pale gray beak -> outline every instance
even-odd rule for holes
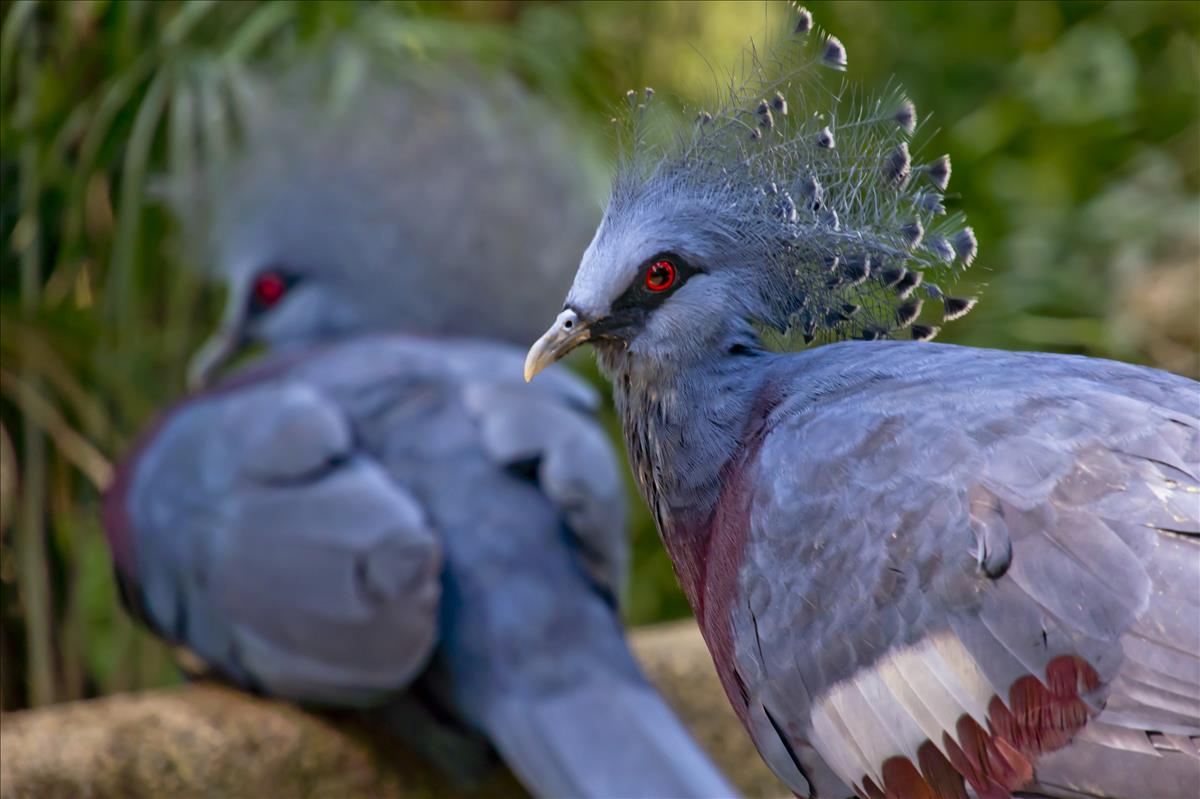
[[[223,317],[217,329],[189,361],[187,372],[187,383],[189,390],[197,390],[205,388],[222,365],[234,357],[246,342],[244,333],[246,298],[247,290],[235,284],[230,289],[230,294],[227,298]]]
[[[238,352],[242,344],[242,339],[238,330],[228,330],[223,327],[217,330],[202,346],[189,361],[186,380],[188,389],[194,391],[206,388],[217,371]]]
[[[563,357],[578,346],[589,339],[590,331],[586,323],[581,320],[574,310],[568,309],[560,313],[552,325],[532,346],[527,355],[524,366],[524,377],[527,382],[548,366]]]

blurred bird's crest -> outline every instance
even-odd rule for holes
[[[168,199],[180,221],[188,262],[229,283],[269,266],[313,276],[334,287],[353,313],[380,327],[430,334],[481,335],[525,343],[538,332],[536,321],[556,309],[600,213],[585,148],[576,146],[548,107],[511,78],[481,73],[475,67],[386,62],[350,48],[334,48],[280,72],[247,72],[229,86],[229,144],[207,150],[192,168],[175,170],[166,183]]]
[[[748,305],[770,343],[781,348],[849,338],[933,338],[939,327],[922,319],[923,300],[935,300],[943,307],[938,324],[960,317],[973,307],[975,299],[950,296],[942,289],[976,257],[976,238],[961,216],[945,212],[944,195],[951,174],[948,155],[917,163],[908,149],[919,122],[913,103],[895,85],[872,97],[854,91],[841,76],[847,65],[847,51],[839,40],[816,27],[808,10],[796,7],[786,37],[763,54],[751,44],[724,98],[713,108],[700,110],[688,130],[677,132],[666,145],[651,144],[653,89],[627,93],[627,107],[616,120],[624,152],[608,208],[608,216],[646,213],[648,208],[689,207],[737,254],[747,274]]]

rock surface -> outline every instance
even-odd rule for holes
[[[251,697],[217,685],[197,684],[184,687],[73,703],[0,716],[0,798],[147,799],[163,797],[218,797],[222,799],[270,797],[409,799],[456,796],[518,797],[526,795],[512,777],[499,768],[483,783],[469,788],[455,784],[402,749],[373,741],[352,723],[308,713],[288,704]],[[768,771],[728,705],[698,631],[690,621],[639,629],[633,635],[634,648],[646,671],[703,746],[747,796],[782,797],[789,793]]]

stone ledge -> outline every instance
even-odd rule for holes
[[[354,725],[305,712],[289,704],[251,697],[217,685],[196,685],[73,703],[5,715],[0,723],[0,798],[147,799],[165,797],[275,798],[412,799],[454,796],[520,797],[525,795],[514,779],[499,769],[485,783],[469,790],[453,784],[405,750],[375,744]],[[771,775],[729,707],[697,628],[689,621],[638,629],[632,635],[634,648],[647,673],[707,751],[747,796],[788,796],[787,790]]]

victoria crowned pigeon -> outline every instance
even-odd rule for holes
[[[1200,384],[1153,369],[1075,356],[994,351],[928,343],[938,328],[926,319],[935,304],[944,323],[969,311],[975,299],[955,296],[938,286],[975,259],[976,236],[945,211],[949,158],[915,161],[907,144],[918,120],[912,103],[896,90],[868,100],[838,81],[847,50],[800,9],[778,49],[761,57],[749,52],[746,83],[664,147],[640,133],[619,171],[605,215],[581,262],[563,311],[527,354],[526,379],[587,340],[613,385],[631,463],[733,705],[772,769],[800,796],[827,797],[1196,797],[1200,779]],[[653,112],[649,93],[629,93],[632,124],[642,126]]]
[[[161,636],[193,653],[207,670],[243,688],[318,706],[372,710],[371,716],[459,771],[485,736],[528,788],[541,796],[730,796],[733,792],[642,675],[623,638],[616,600],[627,563],[622,487],[614,454],[595,418],[594,392],[563,370],[537,391],[520,381],[521,351],[504,342],[529,336],[570,282],[561,265],[594,223],[579,202],[581,182],[555,129],[527,96],[510,86],[455,79],[362,86],[327,108],[309,75],[249,86],[240,153],[177,192],[189,238],[218,266],[229,290],[225,322],[193,364],[197,384],[245,343],[265,343],[267,357],[165,413],[128,459],[106,497],[106,528],[126,600]]]

